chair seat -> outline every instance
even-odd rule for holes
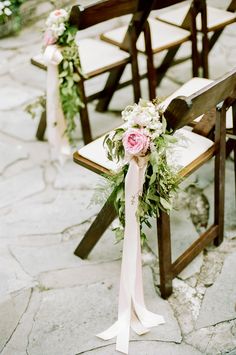
[[[101,73],[109,70],[118,65],[129,61],[130,55],[126,52],[120,49],[105,42],[99,40],[91,39],[82,39],[77,42],[78,43],[82,69],[85,74],[90,77]]]
[[[112,68],[129,61],[130,55],[126,52],[118,48],[103,41],[91,39],[82,39],[76,43],[79,45],[79,50],[81,65],[83,72],[87,77],[91,77],[102,73],[107,71]],[[32,57],[32,63],[42,68],[46,69],[46,64],[42,54]]]
[[[179,28],[154,19],[150,19],[148,20],[150,27],[153,53],[157,53],[165,49],[167,49],[182,43],[190,39],[190,32],[186,30]],[[127,26],[123,26],[107,32],[101,35],[101,39],[119,46],[122,44],[124,38],[127,31]],[[142,52],[145,52],[145,46],[144,37],[142,33],[137,42],[137,49]]]
[[[171,149],[171,162],[175,162],[179,167],[183,168],[191,163],[202,154],[208,150],[214,143],[209,139],[196,134],[185,128],[182,128],[177,131],[178,136],[180,133],[186,143],[179,145],[175,149]],[[105,150],[103,146],[104,136],[103,136],[83,147],[79,150],[79,154],[92,162],[97,164],[106,169],[111,170],[117,170],[117,164],[112,161],[108,160]]]
[[[207,7],[207,21],[208,31],[213,31],[225,26],[235,21],[236,17],[235,13],[208,6]],[[187,13],[189,9],[189,5],[185,5],[175,9],[170,9],[158,15],[157,19],[164,21],[170,24],[173,24],[177,26],[181,26]],[[199,13],[197,16],[197,28],[200,32],[201,28],[201,16]]]

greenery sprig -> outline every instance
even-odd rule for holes
[[[75,39],[77,28],[69,24],[69,15],[67,11],[63,9],[52,11],[47,20],[46,23],[47,28],[45,32],[45,45],[55,44],[60,47],[63,59],[59,66],[59,87],[61,103],[66,122],[66,129],[65,133],[67,136],[70,143],[73,144],[73,138],[72,134],[76,127],[76,118],[81,107],[84,107],[84,103],[82,102],[78,83],[83,76],[78,49]]]

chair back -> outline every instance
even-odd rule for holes
[[[221,78],[210,84],[189,97],[181,96],[176,98],[172,100],[165,111],[165,116],[167,120],[167,125],[168,129],[175,130],[187,125],[195,119],[225,101],[226,105],[231,106],[236,99],[236,68],[235,68]]]
[[[90,5],[84,7],[80,5],[76,5],[72,7],[70,17],[70,23],[77,27],[81,30],[85,29],[89,27],[111,19],[125,15],[131,14],[135,14],[135,17],[140,17],[141,12],[150,12],[152,6],[153,0],[147,2],[146,0],[103,0]]]

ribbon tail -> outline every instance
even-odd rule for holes
[[[65,136],[66,124],[64,115],[62,109],[60,100],[59,85],[59,79],[58,66],[63,58],[58,48],[54,45],[51,45],[46,48],[44,55],[45,62],[47,63],[47,98],[46,102],[47,122],[47,128],[48,140],[52,149],[51,148],[52,158],[57,159],[62,163],[64,163],[65,157],[71,153],[69,143],[67,137]]]

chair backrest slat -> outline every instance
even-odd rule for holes
[[[90,5],[84,7],[79,5],[72,6],[70,17],[70,23],[74,25],[79,29],[82,30],[113,18],[129,14],[132,14],[139,11],[143,11],[147,5],[144,0],[103,0]],[[150,1],[151,3],[154,1]]]
[[[182,96],[176,98],[172,100],[165,111],[165,116],[167,120],[167,125],[169,129],[175,130],[180,128],[188,124],[201,115],[209,111],[228,98],[232,98],[236,99],[236,68],[223,77],[210,84],[206,87],[200,90],[196,93],[188,97]]]

